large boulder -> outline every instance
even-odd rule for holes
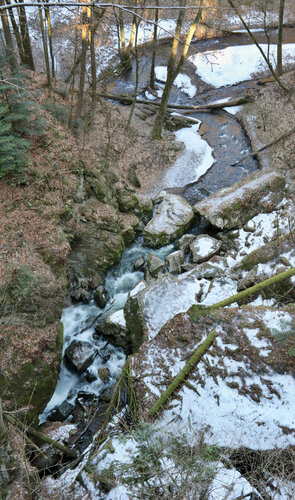
[[[260,213],[268,213],[273,211],[284,196],[285,179],[283,175],[275,172],[260,172],[255,174],[243,181],[228,188],[221,189],[211,196],[197,203],[194,207],[195,212],[204,217],[213,225],[222,229],[228,229],[241,228],[251,218]]]
[[[192,424],[194,431],[190,436],[203,434],[205,443],[234,448],[244,446],[256,450],[267,450],[295,446],[295,416],[292,410],[295,386],[292,366],[294,366],[294,338],[293,334],[294,308],[290,306],[277,310],[271,308],[246,306],[242,309],[232,308],[212,312],[207,316],[193,319],[190,312],[177,315],[163,327],[155,338],[143,344],[132,362],[132,369],[138,400],[138,410],[141,418],[147,418],[148,411],[168,386],[171,380],[182,370],[192,354],[215,326],[218,336],[203,356],[202,361],[195,365],[187,378],[188,384],[184,384],[169,398],[169,402],[160,409],[162,422],[171,422],[170,431],[190,428]]]
[[[107,338],[112,344],[117,346],[127,348],[127,330],[125,318],[123,308],[111,314],[105,318],[103,322],[97,325],[95,329],[94,337],[97,337],[101,335]]]
[[[70,344],[65,351],[65,358],[72,368],[80,374],[84,372],[91,364],[97,354],[97,351],[90,342],[85,341],[73,340]]]
[[[194,213],[192,208],[186,200],[180,196],[171,194],[166,194],[155,215],[144,229],[143,234],[144,241],[147,246],[154,248],[163,246],[168,244],[175,239],[180,236],[188,229],[194,218]]]

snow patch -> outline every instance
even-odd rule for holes
[[[189,61],[193,63],[196,67],[196,72],[201,78],[205,82],[212,85],[217,88],[228,85],[232,85],[252,78],[253,74],[264,72],[268,70],[267,66],[256,45],[247,45],[245,46],[233,46],[220,50],[207,51],[203,53],[199,53],[189,57]],[[294,62],[295,58],[295,44],[283,44],[283,58],[284,62]],[[274,64],[277,48],[275,44],[270,44],[270,59]],[[267,44],[260,44],[266,54],[268,48]]]

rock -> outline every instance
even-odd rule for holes
[[[182,264],[181,269],[186,272],[189,271],[190,271],[195,268],[195,264],[194,264],[190,262],[184,262],[186,263]]]
[[[167,195],[168,194],[167,191],[163,190],[161,191],[155,196],[153,200],[155,204],[158,204],[162,202]]]
[[[92,344],[86,341],[82,341],[74,340],[70,344],[65,351],[65,359],[69,362],[70,366],[80,374],[84,372],[90,365],[93,361],[97,354],[97,349],[94,348]]]
[[[129,294],[126,304],[124,308],[124,315],[126,319],[127,333],[127,343],[132,353],[133,352],[137,352],[139,348],[143,342],[144,338],[144,325],[145,323],[143,310],[144,306],[144,293],[147,287],[146,281],[141,280]]]
[[[164,271],[165,269],[165,265],[163,261],[154,254],[150,252],[147,257],[147,261],[145,273],[145,278],[147,281],[150,277],[155,278],[159,277]]]
[[[85,376],[86,380],[90,383],[96,380],[97,380],[97,376],[92,370],[88,369],[87,369],[85,373]]]
[[[140,195],[137,195],[138,203],[134,208],[134,213],[139,217],[144,220],[151,217],[153,212],[153,203],[151,199]]]
[[[141,256],[135,263],[133,267],[134,270],[137,271],[143,271],[144,269],[145,264],[145,260],[143,256]]]
[[[207,198],[197,203],[194,207],[195,212],[204,217],[213,225],[222,229],[226,228],[228,229],[241,228],[246,224],[248,220],[260,213],[268,213],[276,209],[277,205],[283,198],[284,194],[285,180],[283,176],[275,172],[266,172],[262,171],[254,174],[245,180],[229,188],[225,188],[219,191]]]
[[[182,250],[177,250],[166,257],[165,261],[167,268],[168,272],[176,274],[177,273],[181,273],[181,265],[183,264],[184,260],[184,254]]]
[[[138,217],[133,214],[129,213],[123,213],[120,215],[121,227],[121,232],[124,242],[127,246],[131,244],[134,240],[136,235],[137,228],[139,223],[140,222]]]
[[[49,446],[45,448],[47,449],[42,449],[42,454],[40,453],[32,460],[32,464],[40,471],[44,472],[45,470],[48,474],[48,470],[52,467],[56,466],[61,462],[62,458],[62,452],[60,451],[56,448],[52,446]]]
[[[47,420],[52,421],[58,421],[62,422],[68,417],[72,414],[75,409],[75,404],[67,400],[66,400],[61,403],[62,404],[53,408],[53,409],[47,417]]]
[[[86,277],[96,281],[102,285],[104,281],[104,277],[107,269],[119,262],[123,251],[125,247],[124,241],[121,235],[113,232],[102,230],[97,230],[96,227],[89,224],[83,233],[72,243],[72,252],[68,260],[69,280],[72,281],[81,277]]]
[[[98,370],[98,374],[101,380],[105,383],[107,383],[109,381],[110,377],[110,371],[107,367],[103,367]]]
[[[203,262],[207,260],[214,255],[219,251],[221,246],[221,242],[207,235],[200,235],[195,238],[195,240],[189,245],[192,253],[192,260],[196,263]]]
[[[294,446],[294,412],[290,411],[294,392],[294,379],[289,369],[294,363],[293,351],[287,352],[286,346],[294,346],[293,323],[295,314],[293,305],[283,310],[262,307],[228,308],[210,312],[210,321],[206,321],[203,317],[192,316],[189,311],[177,315],[166,324],[153,339],[143,344],[138,354],[132,358],[132,374],[139,403],[139,412],[145,418],[153,404],[159,399],[160,392],[158,388],[164,377],[174,378],[197,347],[213,328],[218,324],[218,337],[204,357],[207,361],[204,365],[196,364],[190,378],[190,387],[184,386],[169,398],[170,404],[162,407],[161,420],[170,422],[173,418],[177,418],[177,430],[181,424],[184,428],[192,422],[209,431],[213,442],[235,449],[244,446],[256,450],[284,449]],[[281,335],[272,333],[272,329],[281,322]]]
[[[117,188],[116,193],[116,198],[119,206],[119,210],[123,212],[127,212],[131,210],[137,205],[138,205],[138,199],[134,192],[129,189],[125,188]]]
[[[111,353],[109,351],[107,346],[106,346],[102,348],[98,351],[98,354],[103,361],[103,362],[107,362],[110,358],[111,357]]]
[[[194,213],[192,208],[186,200],[180,196],[171,194],[167,194],[161,203],[155,215],[152,219],[146,226],[143,233],[143,236],[145,244],[153,248],[164,246],[183,234],[188,228],[194,218]]]
[[[88,304],[92,298],[91,293],[84,289],[80,287],[76,288],[71,292],[71,298],[73,302],[83,302],[84,304]]]
[[[120,310],[115,312],[106,317],[103,322],[98,324],[95,329],[94,338],[95,338],[101,335],[105,337],[114,345],[120,347],[126,348],[127,344],[126,343],[127,331],[123,308]]]
[[[106,290],[103,286],[98,286],[94,294],[94,299],[99,307],[102,309],[105,307],[108,300],[108,294]]]
[[[249,232],[255,232],[256,227],[254,222],[253,220],[249,220],[245,226],[243,227],[244,231]]]
[[[59,450],[55,447],[49,444],[43,444],[41,448],[42,453],[38,453],[34,456],[33,461],[33,465],[43,472],[57,465],[61,463],[63,455],[62,451]],[[64,423],[66,424],[54,422],[56,423],[47,423],[42,426],[42,433],[60,444],[67,445],[69,441],[71,435],[76,433],[76,426],[72,424]]]
[[[176,246],[179,250],[181,250],[185,253],[186,253],[190,251],[190,245],[196,238],[196,236],[192,234],[186,234],[182,236],[177,243]]]
[[[205,278],[206,279],[211,279],[220,276],[222,276],[224,273],[222,266],[215,265],[212,263],[208,262],[204,262],[194,267],[192,273],[196,278],[201,279]]]
[[[38,420],[38,415],[43,412],[56,387],[62,357],[63,335],[63,326],[61,322],[57,322],[41,327],[33,327],[31,319],[29,324],[11,325],[6,325],[2,315],[0,328],[1,332],[0,337],[2,356],[1,360],[0,391],[2,395],[2,400],[8,410],[18,408],[27,407],[26,416],[26,421],[30,423]],[[13,363],[6,353],[13,353]],[[28,352],[25,359],[24,352]],[[55,311],[52,306],[52,314]]]

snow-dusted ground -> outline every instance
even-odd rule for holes
[[[252,218],[247,224],[253,231],[242,229],[232,232],[235,240],[236,252],[227,254],[214,265],[223,270],[224,276],[211,280],[199,278],[194,269],[182,274],[177,277],[165,276],[152,287],[147,290],[143,291],[144,301],[144,315],[150,338],[154,337],[166,322],[180,312],[186,311],[192,304],[196,303],[196,296],[200,297],[199,302],[205,305],[213,304],[237,293],[237,282],[228,276],[239,264],[243,258],[264,245],[274,240],[280,235],[280,237],[289,233],[288,213],[292,214],[292,206],[287,206],[268,214],[260,214]],[[280,264],[272,264],[259,264],[258,274],[275,275]],[[295,264],[295,251],[289,252],[285,256],[291,265]],[[200,248],[200,252],[207,251],[206,239],[203,240],[204,249]],[[243,275],[247,276],[247,271],[243,271]]]
[[[205,82],[212,85],[217,88],[227,85],[231,85],[251,79],[254,74],[269,71],[267,66],[261,54],[255,45],[247,45],[245,46],[233,46],[220,50],[208,51],[203,53],[199,53],[189,57],[189,61],[193,63],[196,67],[196,72],[201,78]],[[294,63],[295,59],[295,44],[283,44],[283,59],[284,63]],[[270,59],[275,68],[276,49],[276,45],[272,44],[270,47]],[[267,55],[267,44],[261,44],[261,47]]]

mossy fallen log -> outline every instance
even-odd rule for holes
[[[177,375],[173,380],[166,390],[157,401],[149,411],[149,416],[154,416],[164,404],[182,382],[192,369],[202,357],[203,355],[213,343],[217,335],[217,331],[212,330],[207,337],[195,351],[184,367]]]
[[[46,435],[29,427],[25,429],[21,422],[20,422],[4,412],[3,417],[19,432],[23,435],[28,435],[33,437],[60,450],[63,454],[73,459],[77,459],[77,452],[65,446]]]
[[[189,314],[193,321],[206,314],[210,313],[210,311],[225,307],[239,301],[244,298],[256,293],[268,287],[276,284],[295,275],[295,267],[291,267],[293,268],[278,274],[268,279],[257,284],[214,304],[208,306],[204,306],[197,304],[191,306],[187,313]]]

